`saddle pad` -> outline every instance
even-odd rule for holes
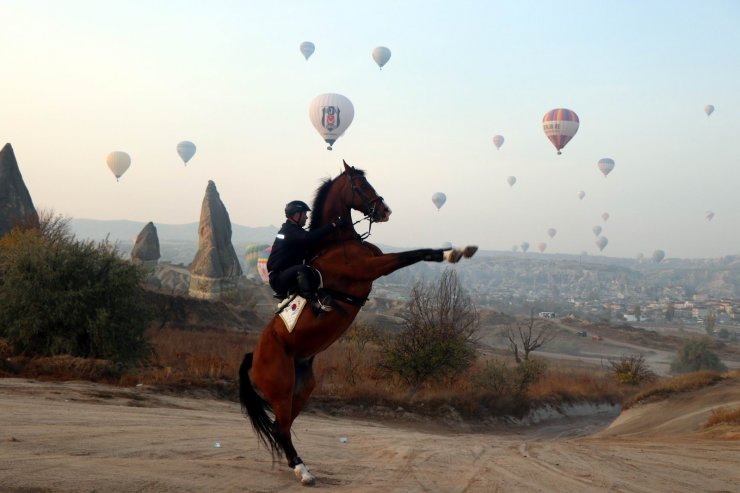
[[[281,318],[284,322],[289,333],[290,331],[291,333],[299,317],[307,303],[306,299],[300,296],[296,296],[279,314]]]

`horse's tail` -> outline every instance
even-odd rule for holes
[[[260,441],[275,455],[280,452],[282,448],[276,437],[276,429],[273,420],[268,416],[267,411],[272,411],[270,404],[261,396],[257,392],[254,387],[249,374],[253,360],[253,353],[246,354],[239,370],[239,395],[242,409],[249,418],[251,422],[252,426]]]

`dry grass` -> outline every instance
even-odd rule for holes
[[[704,426],[704,428],[708,428],[719,425],[725,424],[733,426],[740,426],[740,406],[733,408],[726,406],[721,407],[713,410],[710,416]]]
[[[711,371],[702,371],[680,375],[672,378],[659,380],[649,386],[624,403],[624,410],[639,403],[650,402],[667,398],[668,396],[679,393],[697,390],[717,383],[728,378],[737,378],[736,372],[722,374],[722,373]]]

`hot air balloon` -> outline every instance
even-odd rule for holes
[[[715,108],[714,106],[710,104],[711,105],[706,105],[704,108],[704,112],[709,116],[714,112]]]
[[[515,176],[508,176],[506,180],[508,184],[512,187],[516,182],[517,180]]]
[[[193,157],[196,151],[196,145],[189,141],[183,141],[177,144],[177,152],[185,164],[187,166],[188,161]]]
[[[583,199],[585,196],[586,195],[584,191],[579,191],[577,194],[579,200],[583,200]]]
[[[561,154],[561,150],[572,138],[576,134],[579,127],[579,119],[575,112],[571,110],[562,108],[558,108],[550,111],[545,114],[542,121],[543,129],[547,137],[555,147],[559,156]]]
[[[526,253],[529,247],[530,246],[528,242],[522,242],[520,245],[521,250],[525,253]]]
[[[597,225],[592,228],[592,231],[596,237],[600,235],[602,231],[602,227]]]
[[[662,250],[658,249],[653,252],[652,257],[653,261],[657,263],[659,263],[663,260],[665,256],[665,252]]]
[[[321,136],[329,145],[326,149],[331,150],[334,143],[340,136],[342,136],[352,122],[354,115],[354,109],[351,101],[344,96],[339,94],[327,93],[315,97],[311,103],[309,109],[309,117],[312,123]]]
[[[493,142],[497,149],[501,149],[500,148],[503,144],[505,139],[504,138],[502,135],[495,135],[493,138]]]
[[[598,161],[598,167],[605,177],[614,169],[615,163],[613,159],[607,158],[603,158]]]
[[[131,163],[130,156],[126,152],[120,151],[115,151],[108,154],[106,161],[109,168],[113,173],[117,180],[124,174],[129,167]]]
[[[432,195],[432,201],[437,208],[438,210],[445,204],[446,200],[446,196],[443,192],[437,192]]]
[[[705,218],[709,221],[711,221],[713,219],[714,215],[715,214],[711,211],[706,211],[705,214]]]
[[[609,219],[610,215],[608,212],[603,212],[601,216],[604,221],[607,221]]]
[[[537,244],[537,248],[541,254],[542,253],[546,250],[547,244],[544,242],[540,242]]]
[[[269,277],[267,267],[267,261],[271,252],[272,246],[269,246],[259,251],[257,262],[256,265],[257,271],[260,277],[265,284],[269,284]]]
[[[315,49],[314,43],[307,41],[300,43],[300,50],[306,60],[308,60],[313,53]]]
[[[516,252],[518,249],[519,248],[518,245],[513,245],[511,249],[512,252]]]
[[[605,247],[606,247],[608,243],[608,239],[604,236],[599,236],[596,240],[596,242],[595,242],[597,246],[602,252]]]
[[[260,252],[270,245],[258,243],[248,243],[245,247],[245,263],[246,267],[250,268],[256,266],[259,255]]]
[[[554,228],[550,228],[548,229],[547,230],[547,235],[552,239],[557,234],[557,230]]]
[[[384,65],[388,62],[391,56],[391,51],[387,47],[381,46],[377,46],[379,47],[374,48],[372,52],[372,57],[381,70]]]

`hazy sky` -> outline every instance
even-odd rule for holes
[[[603,255],[630,257],[662,248],[669,257],[716,257],[740,252],[740,1],[381,1],[363,2],[283,1],[3,1],[0,5],[0,140],[12,143],[35,206],[78,218],[119,219],[175,224],[197,222],[208,179],[214,181],[233,222],[249,226],[280,225],[284,203],[297,198],[310,202],[321,179],[339,173],[342,159],[367,170],[367,177],[394,210],[390,223],[374,226],[371,241],[408,247],[474,243],[485,249],[508,250],[517,243],[547,241],[547,252],[599,254],[591,228],[598,223],[609,241]],[[355,120],[331,153],[308,120],[308,106],[316,94],[340,92],[354,102]],[[580,130],[559,157],[541,129],[542,115],[557,106],[572,109],[580,116]],[[104,162],[113,149],[129,152],[133,164],[118,184]],[[186,168],[174,150],[181,139],[195,142],[198,152]],[[369,54],[379,44],[392,49],[391,61],[380,71]],[[596,166],[604,156],[616,160],[615,170],[605,179]],[[430,198],[437,190],[447,193],[447,203],[438,213]],[[309,39],[317,49],[307,62],[299,51],[299,44]],[[496,133],[507,139],[499,152],[491,141]],[[710,118],[702,110],[707,103],[717,108]],[[505,181],[510,174],[519,179],[512,189]],[[553,240],[545,234],[550,226],[559,231]],[[711,222],[704,218],[707,209],[717,214]]]

